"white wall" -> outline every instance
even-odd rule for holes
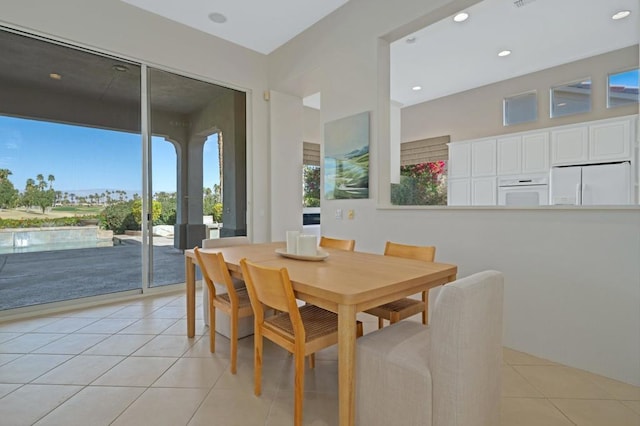
[[[270,162],[272,171],[270,187],[271,205],[271,240],[276,241],[283,241],[287,230],[302,230],[303,201],[302,196],[303,140],[303,109],[302,98],[272,91],[270,97],[270,126],[271,152]]]
[[[402,134],[401,130],[402,116],[402,111],[400,105],[393,101],[390,104],[390,135],[389,139],[390,141],[389,152],[390,182],[393,183],[400,183],[401,151],[401,138]]]
[[[505,322],[504,345],[562,363],[638,385],[640,380],[640,213],[636,210],[614,210],[546,209],[467,209],[400,210],[378,210],[370,213],[361,212],[351,224],[334,224],[357,239],[357,249],[364,251],[382,252],[386,239],[408,243],[437,245],[437,261],[458,264],[460,277],[486,269],[495,269],[505,273]],[[331,225],[323,222],[323,228]]]
[[[322,131],[323,131],[320,120],[320,111],[314,108],[304,107],[303,110],[303,141],[315,143],[322,144]]]
[[[118,0],[61,0],[53,2],[33,0],[2,0],[0,24],[61,40],[107,53],[139,61],[165,69],[248,92],[247,138],[250,148],[248,153],[249,233],[255,241],[266,241],[270,238],[268,217],[269,199],[268,163],[264,160],[269,156],[267,125],[267,103],[261,96],[267,87],[266,76],[266,56],[144,11]]]
[[[301,96],[322,91],[322,123],[365,111],[372,111],[371,178],[369,200],[322,200],[322,234],[357,239],[357,250],[382,253],[385,240],[437,245],[437,260],[458,264],[460,277],[488,268],[501,270],[506,276],[505,304],[505,345],[556,361],[635,384],[640,386],[640,209],[599,210],[573,209],[427,209],[381,209],[388,205],[389,153],[389,119],[388,66],[378,64],[378,58],[388,56],[384,41],[377,38],[392,31],[395,36],[405,35],[420,24],[435,21],[475,2],[471,1],[351,0],[344,6],[269,56],[269,87]],[[333,214],[337,208],[355,210],[355,219],[336,220]]]

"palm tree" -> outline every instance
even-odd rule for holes
[[[38,186],[40,189],[44,189],[46,186],[46,184],[44,180],[44,176],[42,174],[38,174],[36,178],[37,182],[38,182]]]
[[[26,180],[25,190],[23,194],[21,203],[28,211],[35,200],[34,197],[34,189],[36,188],[36,184],[33,179],[30,178]]]
[[[49,173],[47,180],[48,180],[50,189],[53,189],[53,183],[55,180],[55,179],[54,175],[50,174]]]

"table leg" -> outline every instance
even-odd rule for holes
[[[185,269],[186,291],[187,328],[187,336],[190,338],[194,337],[195,333],[195,295],[196,291],[195,286],[195,265],[192,258],[185,256]]]
[[[339,360],[339,426],[351,426],[355,424],[355,352],[356,330],[356,311],[354,305],[338,305],[338,315],[339,337],[338,345],[339,352],[338,356]]]

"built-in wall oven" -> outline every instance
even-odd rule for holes
[[[537,206],[549,204],[549,188],[548,184],[549,180],[547,174],[541,175],[511,176],[498,177],[498,204],[508,206]]]

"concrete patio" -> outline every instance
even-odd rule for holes
[[[142,276],[141,272],[142,252],[139,238],[122,238],[120,243],[111,247],[103,247],[0,255],[0,311],[15,308],[131,290],[141,288]],[[184,259],[182,251],[158,238],[153,247],[154,266],[152,287],[184,282]]]

